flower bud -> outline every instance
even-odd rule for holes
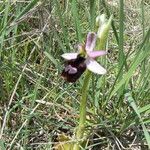
[[[99,15],[96,19],[96,25],[100,27],[98,27],[97,35],[98,39],[98,44],[97,42],[98,46],[98,49],[104,49],[105,47],[105,46],[107,39],[109,31],[111,26],[112,16],[108,19],[110,20],[107,20],[105,14],[101,14],[103,15]]]

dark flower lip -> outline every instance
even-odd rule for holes
[[[77,81],[84,72],[86,69],[85,58],[80,56],[79,54],[78,57],[75,59],[74,59],[67,61],[64,69],[61,74],[61,75],[66,81],[71,82],[72,82],[72,83]],[[77,70],[72,72],[72,69],[75,70]]]

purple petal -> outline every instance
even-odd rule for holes
[[[65,53],[61,55],[64,59],[69,60],[76,59],[78,54],[79,53]]]
[[[87,36],[85,47],[85,49],[88,53],[89,52],[93,51],[94,48],[96,43],[96,38],[97,38],[95,33],[93,32],[89,32]]]
[[[91,72],[99,74],[105,74],[106,73],[106,69],[105,69],[98,63],[93,59],[91,58],[87,58],[85,62],[87,66],[87,70],[88,68]]]
[[[94,58],[104,55],[108,54],[107,53],[106,51],[91,51],[93,52],[89,52],[88,55],[90,58]]]
[[[68,72],[69,74],[73,74],[77,73],[77,68],[73,67],[70,65],[69,65],[65,67],[65,72],[69,71]]]

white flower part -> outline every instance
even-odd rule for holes
[[[99,74],[105,74],[106,73],[106,69],[105,69],[98,63],[93,59],[91,58],[87,58],[85,62],[88,70],[89,70],[94,73]]]
[[[106,21],[106,16],[107,15],[103,14],[96,17],[96,24],[99,26],[103,25]]]
[[[98,38],[101,38],[103,34],[106,27],[106,25],[104,24],[100,26],[97,33]]]
[[[78,55],[78,53],[65,53],[61,55],[64,59],[69,60],[76,59]]]

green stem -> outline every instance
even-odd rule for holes
[[[78,140],[79,141],[83,138],[85,125],[86,119],[86,111],[87,99],[87,95],[88,91],[87,93],[89,86],[90,79],[91,75],[91,72],[89,71],[87,71],[86,74],[83,85],[82,90],[81,100],[80,105],[80,112],[79,125],[76,132],[76,138],[77,142],[74,146],[73,150],[79,150],[80,148],[80,144],[83,142],[79,142],[78,144]]]

